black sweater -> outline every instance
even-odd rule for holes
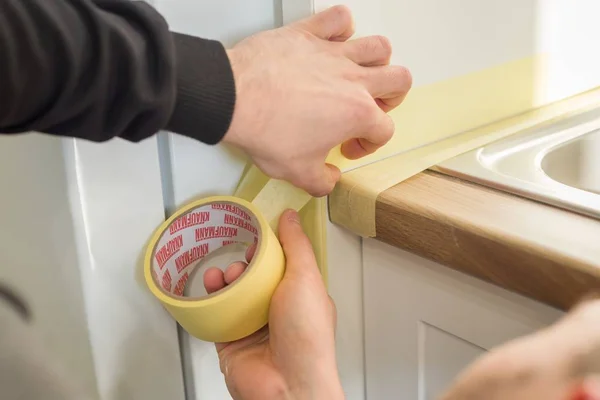
[[[34,131],[101,142],[117,136],[130,141],[140,141],[163,129],[194,138],[208,144],[214,144],[220,141],[229,127],[235,103],[235,86],[229,59],[221,43],[171,32],[163,18],[149,5],[141,1],[119,0],[0,0],[0,132],[11,134]]]

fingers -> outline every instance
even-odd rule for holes
[[[304,232],[300,222],[298,212],[291,210],[287,210],[281,215],[279,223],[279,238],[285,254],[287,262],[285,276],[296,275],[312,275],[321,279],[311,242]]]
[[[344,156],[345,157],[352,160],[359,159],[367,155],[371,154],[381,147],[380,145],[376,145],[366,140],[367,139],[358,138],[356,139],[352,139],[342,144],[341,151]]]
[[[394,134],[395,126],[393,119],[383,111],[378,109],[373,113],[375,114],[374,121],[368,130],[361,135],[361,138],[354,138],[347,141],[342,144],[341,151],[344,156],[349,159],[358,159],[374,152],[388,142]]]
[[[249,263],[252,259],[254,256],[256,249],[256,243],[254,243],[247,248],[245,254],[246,261]]]
[[[382,67],[372,67],[364,68],[364,83],[369,93],[374,99],[374,103],[377,107],[378,111],[365,112],[365,116],[372,121],[365,124],[370,127],[359,137],[348,140],[342,144],[341,151],[344,156],[349,159],[358,159],[373,153],[388,142],[393,136],[395,129],[394,121],[387,113],[401,104],[412,85],[412,78],[410,73],[406,68],[399,66],[384,66]]]
[[[234,262],[228,266],[224,273],[220,268],[212,267],[206,270],[203,277],[205,290],[210,294],[215,292],[234,282],[234,281],[240,277],[247,267],[247,264],[243,262]]]
[[[245,270],[247,266],[247,264],[243,262],[234,262],[228,266],[224,274],[224,280],[227,285],[233,283],[236,279],[240,277]]]
[[[379,104],[383,111],[388,112],[401,104],[412,86],[412,76],[410,72],[407,68],[400,66],[382,66],[378,67],[364,68],[364,83],[367,89],[373,98],[379,99]]]
[[[354,24],[351,12],[346,6],[334,6],[299,22],[296,25],[318,37],[325,40],[337,41],[341,42],[345,41],[354,34]]]
[[[367,67],[370,66],[381,66],[389,64],[392,53],[392,47],[390,41],[386,37],[380,36],[371,36],[353,40],[343,44],[343,51],[346,57],[359,65]]]
[[[211,267],[205,271],[203,278],[205,290],[210,294],[215,292],[225,287],[225,283],[223,271],[215,267]]]
[[[246,263],[241,261],[235,262],[229,265],[224,272],[220,269],[215,267],[212,267],[206,270],[203,276],[204,287],[208,294],[213,293],[232,283],[242,275],[255,253],[256,249],[256,244],[252,244],[247,248],[245,253]]]
[[[291,180],[292,184],[307,191],[311,195],[315,197],[321,197],[329,194],[333,189],[341,177],[341,173],[339,169],[333,165],[320,162],[315,162],[308,167],[302,170],[301,175]]]

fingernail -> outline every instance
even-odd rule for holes
[[[300,220],[298,212],[294,210],[290,209],[286,211],[287,215],[286,216],[288,220],[288,221],[298,223],[300,223]]]

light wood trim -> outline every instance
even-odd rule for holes
[[[561,309],[568,309],[591,291],[600,289],[600,221],[585,217],[553,207],[428,171],[411,178],[381,193],[376,204],[377,239],[410,251],[450,267]]]

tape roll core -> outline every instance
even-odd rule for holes
[[[240,339],[255,332],[267,324],[271,296],[282,279],[285,267],[285,260],[281,246],[268,222],[253,204],[240,198],[229,196],[216,196],[196,201],[180,209],[157,229],[147,249],[144,266],[145,279],[150,290],[170,313],[189,334],[202,340],[214,342],[226,342]],[[235,243],[256,244],[256,250],[253,258],[244,272],[235,282],[214,293],[195,297],[185,296],[185,289],[189,278],[202,260],[211,253]]]

